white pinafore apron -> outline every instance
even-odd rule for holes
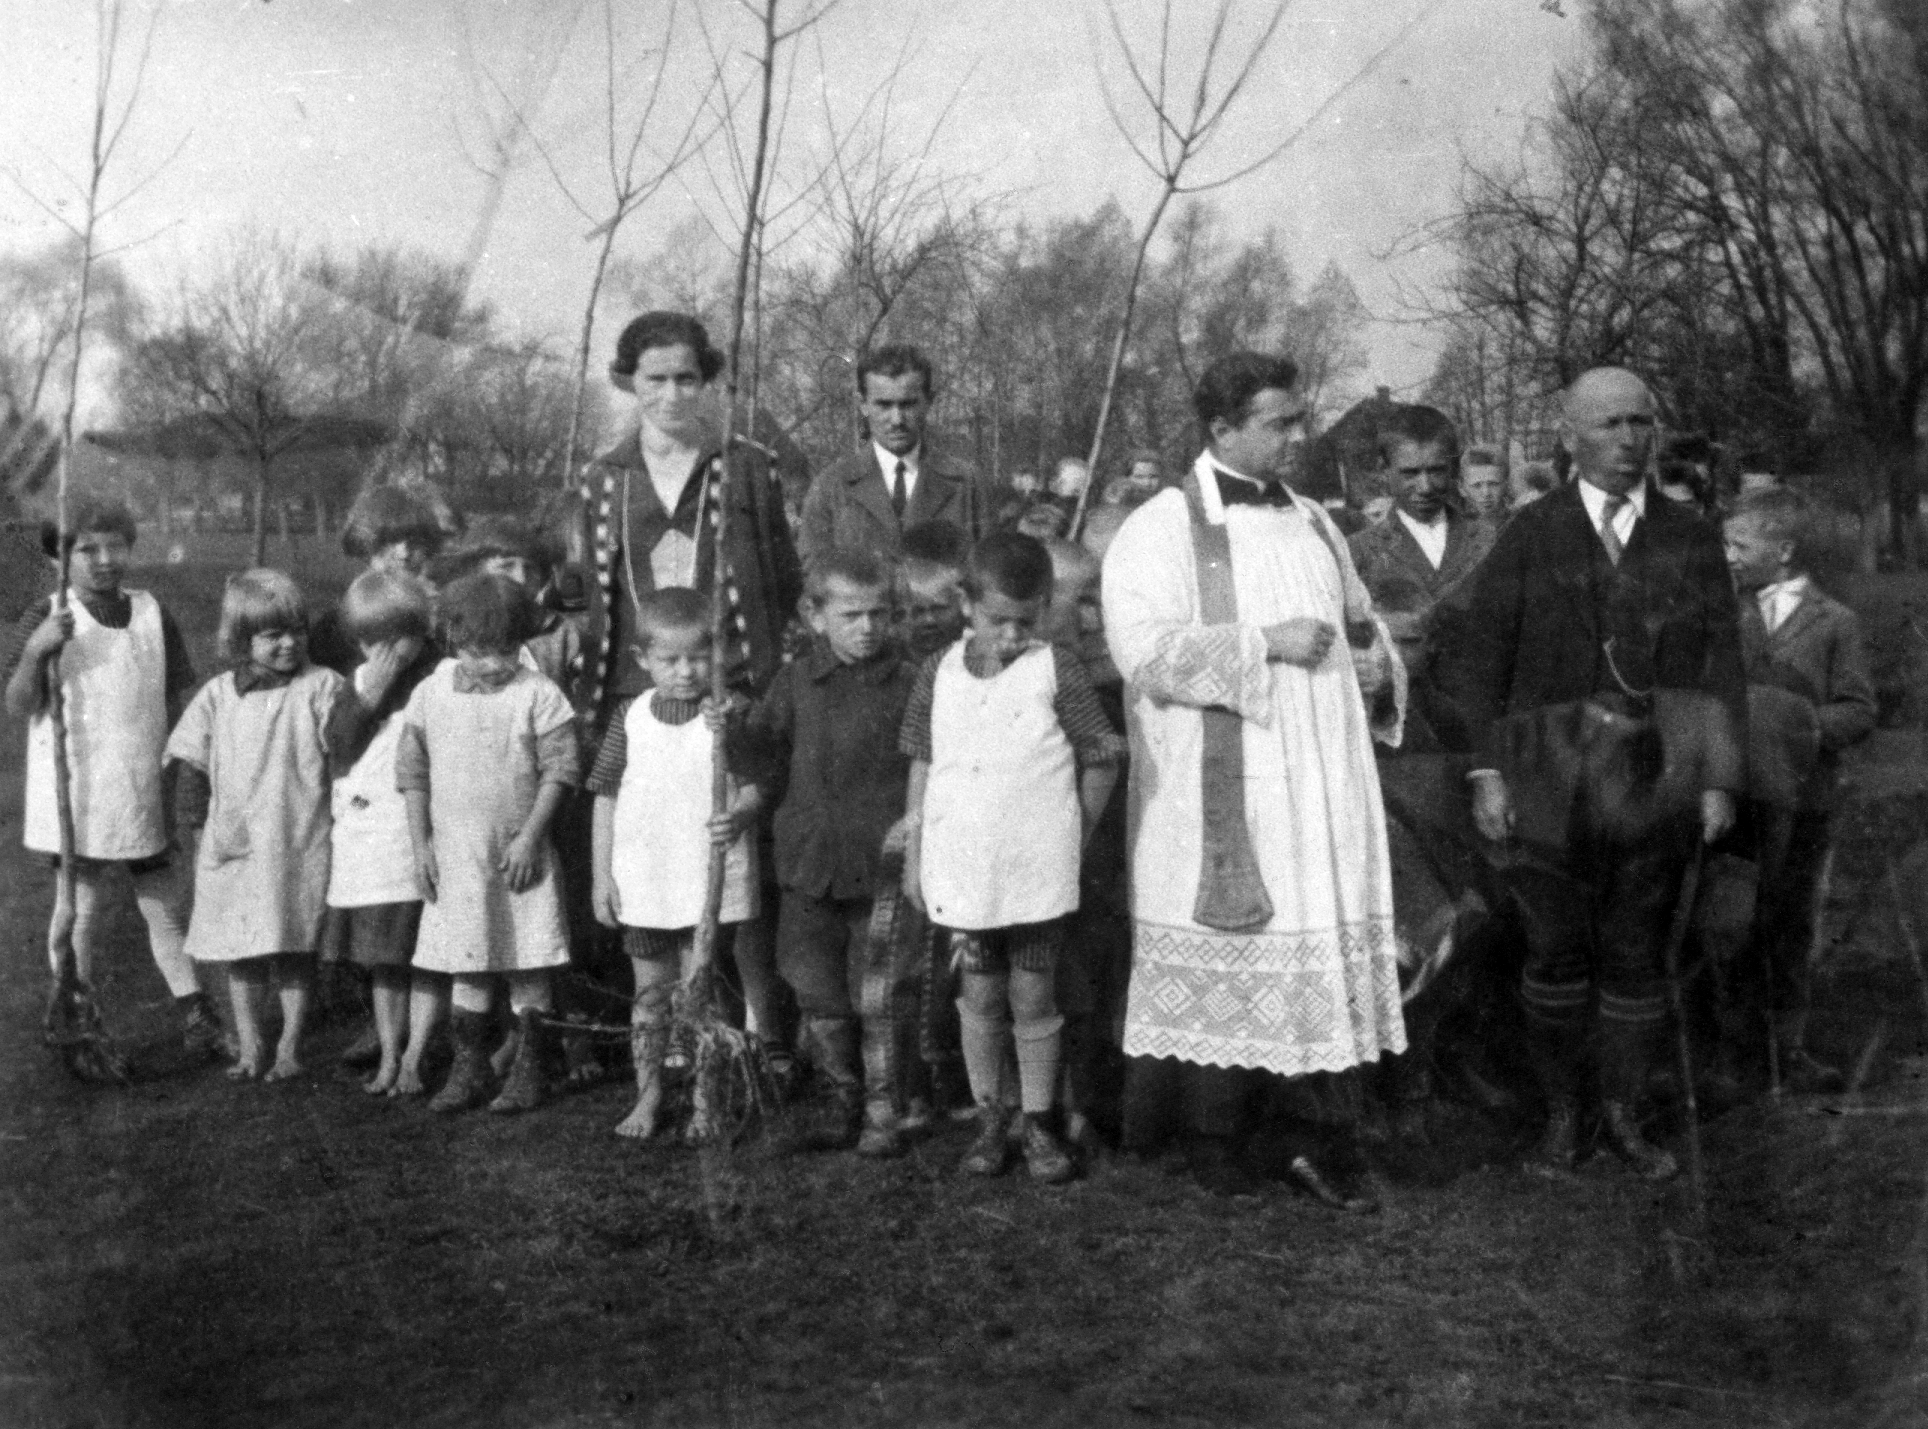
[[[619,894],[621,923],[641,928],[678,929],[694,926],[701,918],[708,870],[714,735],[700,717],[672,727],[655,717],[647,692],[630,703],[625,722],[626,762],[613,813],[611,871]],[[727,924],[753,918],[759,909],[751,836],[747,832],[727,850],[721,921]]]
[[[120,631],[101,626],[78,599],[69,599],[75,630],[60,656],[77,855],[92,859],[116,861],[151,858],[166,848],[161,789],[161,769],[168,732],[165,681],[165,644],[158,602],[146,592],[128,591],[132,607],[129,625]],[[35,851],[57,853],[60,847],[51,723],[44,711],[32,718],[28,735],[24,820],[24,846]]]
[[[1077,909],[1081,822],[1074,754],[1055,714],[1056,670],[1050,646],[1036,644],[990,680],[973,677],[964,663],[965,641],[959,641],[943,656],[936,675],[932,722],[932,762],[927,779],[923,820],[921,882],[932,921],[948,929],[985,930],[1046,921]]]
[[[424,896],[417,877],[412,840],[408,828],[405,798],[396,787],[395,759],[405,719],[399,707],[383,721],[352,768],[334,780],[331,791],[333,819],[328,907],[351,908],[422,900]],[[358,695],[366,690],[368,666],[358,667],[353,678]]]

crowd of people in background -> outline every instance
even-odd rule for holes
[[[1803,503],[1787,489],[1718,492],[1705,442],[1662,439],[1655,397],[1632,372],[1590,371],[1565,394],[1565,471],[1515,471],[1430,407],[1394,407],[1376,432],[1378,507],[1311,501],[1293,487],[1307,414],[1290,361],[1242,352],[1213,363],[1195,394],[1202,450],[1182,475],[1135,451],[1098,487],[1081,457],[994,487],[932,437],[937,372],[914,346],[879,347],[855,371],[864,441],[791,499],[759,443],[724,440],[712,388],[723,362],[694,318],[651,312],[623,330],[610,377],[636,400],[637,427],[591,467],[568,523],[486,514],[449,530],[431,506],[395,486],[363,491],[342,536],[363,569],[327,609],[274,569],[230,576],[220,606],[221,673],[201,683],[172,614],[126,582],[138,534],[126,505],[90,497],[45,541],[70,590],[22,613],[4,668],[6,709],[27,724],[26,847],[75,860],[78,974],[93,978],[113,889],[128,879],[191,1048],[245,1081],[300,1077],[319,966],[357,970],[371,1024],[347,1051],[371,1095],[519,1113],[628,1065],[636,1098],[615,1131],[646,1140],[672,1125],[690,1060],[672,1005],[720,856],[720,943],[741,1016],[793,1104],[782,1134],[793,1146],[891,1158],[949,1118],[975,1123],[962,1171],[1061,1183],[1109,1153],[1177,1147],[1207,1190],[1246,1193],[1270,1167],[1334,1209],[1373,1208],[1372,1138],[1428,1139],[1441,1095],[1496,1114],[1525,1101],[1541,1111],[1524,1163],[1557,1175],[1597,1139],[1643,1177],[1672,1176],[1675,1159],[1650,1134],[1671,1007],[1684,1007],[1715,1101],[1841,1085],[1806,1046],[1807,967],[1840,753],[1872,729],[1875,708],[1854,616],[1810,579]],[[1677,900],[1720,882],[1755,912],[1680,945]],[[66,732],[72,841],[62,842],[49,702],[57,671]]]

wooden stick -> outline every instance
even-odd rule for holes
[[[1689,1175],[1695,1210],[1695,1225],[1704,1225],[1707,1218],[1707,1200],[1693,1062],[1679,970],[1679,955],[1692,919],[1705,856],[1705,842],[1697,837],[1694,853],[1686,871],[1671,926],[1663,948],[1664,965],[1675,1032],[1685,1106]]]

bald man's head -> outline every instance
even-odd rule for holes
[[[1644,479],[1653,452],[1657,428],[1656,406],[1652,392],[1641,378],[1625,368],[1601,367],[1584,372],[1566,391],[1563,404],[1563,430],[1578,478],[1610,493],[1625,494]]]

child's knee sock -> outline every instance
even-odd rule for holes
[[[452,978],[451,1001],[454,1010],[486,1016],[491,1009],[493,1001],[493,980],[486,976],[457,975]]]
[[[511,1012],[518,1018],[526,1011],[545,1013],[551,1011],[552,1003],[550,978],[546,971],[510,974],[508,978],[508,993]]]
[[[1003,979],[987,975],[965,974],[966,993],[958,999],[961,1039],[966,1071],[974,1101],[981,1105],[994,1105],[1001,1099],[1008,1023]],[[972,998],[973,986],[981,978],[986,984],[995,984],[995,996]],[[988,1001],[991,1010],[979,1010]],[[994,989],[987,987],[983,991],[990,995]]]
[[[1054,1014],[1047,1016],[1014,1020],[1012,1028],[1017,1057],[1022,1111],[1029,1115],[1047,1113],[1054,1104],[1061,1057],[1063,1016]]]
[[[172,995],[179,999],[199,992],[193,962],[185,952],[189,887],[185,873],[172,865],[133,877],[136,903],[147,927],[152,956]]]

